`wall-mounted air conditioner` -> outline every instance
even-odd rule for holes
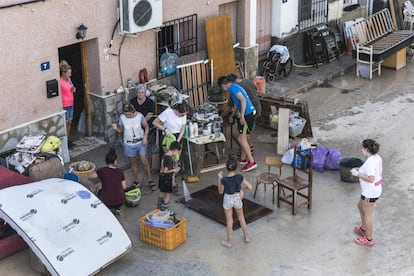
[[[120,33],[132,34],[155,28],[162,26],[162,0],[119,0]]]

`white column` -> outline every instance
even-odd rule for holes
[[[257,21],[256,17],[257,9],[257,0],[247,0],[245,1],[249,1],[250,6],[249,11],[250,11],[249,18],[249,28],[250,26],[249,33],[249,46],[253,46],[256,45],[256,27]]]

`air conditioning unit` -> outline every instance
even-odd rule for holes
[[[132,34],[155,28],[162,26],[162,0],[119,0],[119,7],[120,29],[120,33]]]

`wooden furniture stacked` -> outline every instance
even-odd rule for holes
[[[256,179],[256,186],[254,194],[254,199],[256,196],[257,189],[260,184],[264,184],[264,190],[266,193],[266,186],[268,185],[272,185],[273,196],[272,199],[273,205],[274,203],[274,195],[275,189],[277,186],[277,180],[281,175],[281,169],[283,164],[279,158],[271,156],[266,156],[265,159],[265,164],[268,168],[267,172],[264,172],[259,175]],[[278,173],[274,173],[270,171],[272,167],[276,169],[278,168]]]
[[[384,61],[382,66],[396,69],[400,69],[406,65],[406,47],[410,45],[414,38],[414,34],[412,31],[404,30],[395,30],[389,9],[384,9],[356,23],[347,29],[348,37],[352,37],[353,49],[356,49],[356,45],[360,44],[365,47],[368,47],[372,46],[373,52],[373,59],[375,62]],[[354,58],[356,53],[353,50]]]
[[[270,116],[272,113],[272,107],[275,107],[277,111],[281,108],[287,108],[294,112],[298,112],[300,117],[306,119],[306,123],[304,127],[303,131],[298,137],[304,138],[313,137],[311,123],[307,101],[298,99],[290,98],[275,96],[266,95],[260,97],[260,101],[262,109],[261,116],[256,119],[256,124],[259,126],[271,128]]]
[[[281,201],[286,203],[292,206],[292,215],[296,215],[298,207],[306,206],[311,210],[312,202],[312,186],[313,176],[312,172],[313,158],[311,151],[307,150],[299,150],[295,145],[294,152],[294,156],[293,175],[285,178],[278,178],[277,181],[278,185],[277,206],[279,209]],[[297,160],[300,159],[300,162]]]

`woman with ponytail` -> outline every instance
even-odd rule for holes
[[[361,236],[355,240],[359,245],[374,246],[373,233],[373,212],[375,205],[375,203],[379,198],[382,192],[382,160],[378,153],[380,145],[375,141],[371,139],[365,139],[362,143],[362,154],[367,158],[363,165],[359,169],[355,168],[351,170],[351,173],[359,178],[361,189],[361,195],[358,204],[361,220],[361,225],[354,227],[354,232]]]

